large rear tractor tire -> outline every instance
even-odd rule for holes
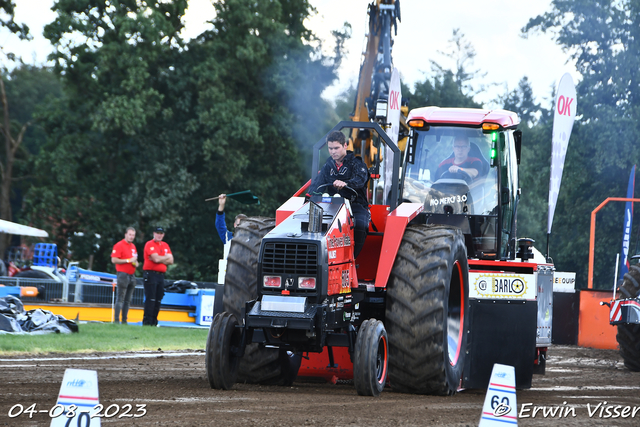
[[[242,319],[241,312],[246,302],[256,298],[258,281],[257,274],[257,266],[261,242],[264,236],[275,227],[275,220],[271,218],[255,217],[250,217],[243,220],[235,230],[227,260],[227,268],[225,278],[223,305],[223,310],[232,314],[238,319]],[[245,349],[245,353],[239,364],[238,375],[238,382],[284,385],[292,384],[300,367],[301,355],[295,355],[283,350],[261,347],[257,344],[248,344]]]
[[[407,227],[394,264],[387,290],[386,327],[389,340],[389,378],[391,387],[398,391],[420,394],[449,395],[455,393],[459,386],[464,367],[468,325],[468,266],[463,234],[455,227],[435,225],[413,225]]]
[[[211,388],[227,390],[232,388],[236,381],[240,359],[242,333],[237,327],[238,323],[236,317],[232,314],[224,312],[216,315],[210,328],[207,341],[205,358],[207,375]]]
[[[636,324],[618,324],[618,332],[616,337],[620,348],[620,354],[623,359],[625,367],[632,371],[640,372],[640,325]],[[631,265],[629,271],[624,275],[624,279],[618,294],[619,298],[637,298],[640,294],[640,266],[636,265]]]
[[[359,395],[364,396],[379,396],[383,390],[386,382],[388,369],[388,344],[386,331],[382,322],[375,319],[364,320],[359,329],[356,342],[354,354],[354,385]]]

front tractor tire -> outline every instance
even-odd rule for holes
[[[620,354],[623,359],[625,367],[632,371],[640,372],[640,325],[636,324],[618,324],[617,340],[620,348]],[[635,298],[640,296],[640,266],[636,265],[631,265],[629,271],[624,276],[623,282],[620,287],[619,298]]]
[[[387,377],[388,367],[388,344],[386,331],[382,322],[375,319],[370,319],[364,321],[360,327],[357,336],[353,360],[354,372],[354,385],[359,395],[366,396],[379,396],[385,385]]]
[[[227,390],[232,388],[236,381],[237,377],[240,358],[242,333],[238,328],[238,321],[234,315],[226,312],[216,314],[209,331],[206,348],[205,359],[207,375],[211,388]]]
[[[435,225],[410,225],[405,232],[392,271],[387,291],[386,326],[389,339],[389,378],[391,386],[397,391],[419,394],[448,395],[455,393],[460,383],[464,367],[468,325],[468,265],[464,237],[460,230],[454,227]]]
[[[235,230],[227,260],[227,268],[225,278],[223,304],[223,310],[232,314],[238,319],[242,319],[242,311],[247,301],[254,300],[257,296],[257,288],[258,284],[257,269],[259,253],[263,237],[276,226],[274,218],[250,217],[243,220]],[[295,355],[283,350],[262,347],[258,344],[247,344],[243,358],[240,361],[238,371],[238,382],[255,383],[279,385],[291,385],[295,379],[301,362],[301,355]]]

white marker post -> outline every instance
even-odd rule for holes
[[[117,284],[117,279],[113,279],[112,284],[112,312],[111,321],[112,323],[116,320],[120,321],[118,320],[120,319],[115,319],[114,309],[115,301],[115,296]]]
[[[493,367],[489,384],[482,411],[479,427],[508,426],[508,425],[517,426],[517,407],[515,383],[515,370],[513,366],[499,364],[495,363]]]
[[[52,418],[50,427],[97,427],[101,426],[99,417],[90,418],[94,411],[94,407],[99,404],[98,383],[97,371],[93,370],[66,369],[62,382],[57,402],[57,405],[64,407],[64,411],[59,416]],[[74,413],[73,417],[67,417],[67,415],[72,408]]]

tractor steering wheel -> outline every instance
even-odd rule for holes
[[[473,180],[473,179],[466,171],[460,170],[457,172],[451,172],[447,171],[442,174],[439,179],[459,179],[463,180],[468,184],[470,184]]]
[[[344,190],[348,190],[348,191],[351,195],[351,197],[344,197],[350,200],[353,198],[353,199],[357,198],[358,195],[356,191],[352,188],[348,186],[344,186],[341,190],[337,190],[340,195],[340,191]],[[317,187],[316,191],[320,193],[320,189],[326,187],[333,187],[333,184],[329,183],[331,184],[324,184]]]

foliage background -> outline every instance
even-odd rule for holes
[[[334,81],[350,31],[348,24],[334,32],[337,48],[330,57],[322,53],[322,43],[303,24],[312,9],[307,0],[227,0],[217,2],[213,29],[188,42],[179,38],[186,0],[137,2],[133,0],[59,0],[55,7],[58,18],[46,27],[46,36],[56,48],[54,69],[17,64],[12,70],[2,69],[14,129],[31,122],[16,161],[11,203],[14,220],[48,230],[64,255],[86,263],[92,257],[94,270],[112,271],[108,253],[130,224],[139,230],[136,242],[140,251],[153,226],[162,225],[168,229],[165,239],[175,252],[176,264],[169,273],[172,278],[215,281],[222,246],[213,224],[217,203],[204,203],[205,198],[250,188],[262,204],[249,206],[227,203],[227,224],[238,213],[273,216],[273,211],[307,180],[310,146],[339,120],[347,119],[353,107],[354,87],[329,103],[320,94]],[[577,271],[579,286],[586,287],[590,212],[607,197],[625,197],[630,168],[638,162],[640,0],[556,0],[546,14],[532,18],[522,32],[524,36],[540,31],[555,39],[575,60],[581,75],[578,85],[578,115],[571,138],[548,251],[560,271]],[[520,177],[522,192],[518,215],[518,235],[535,238],[537,248],[546,253],[547,204],[553,105],[542,105],[535,100],[554,94],[534,94],[524,72],[518,87],[508,93],[495,84],[484,83],[482,70],[473,69],[474,49],[461,30],[454,31],[444,56],[432,60],[432,71],[412,87],[402,86],[410,108],[428,105],[467,107],[483,107],[473,98],[487,91],[495,94],[495,104],[518,113],[522,119],[523,149]],[[595,286],[610,289],[616,253],[620,252],[623,204],[610,204],[597,217]],[[28,29],[12,21],[11,0],[0,3],[9,18],[1,24],[28,38]],[[635,223],[631,252],[636,246]]]

